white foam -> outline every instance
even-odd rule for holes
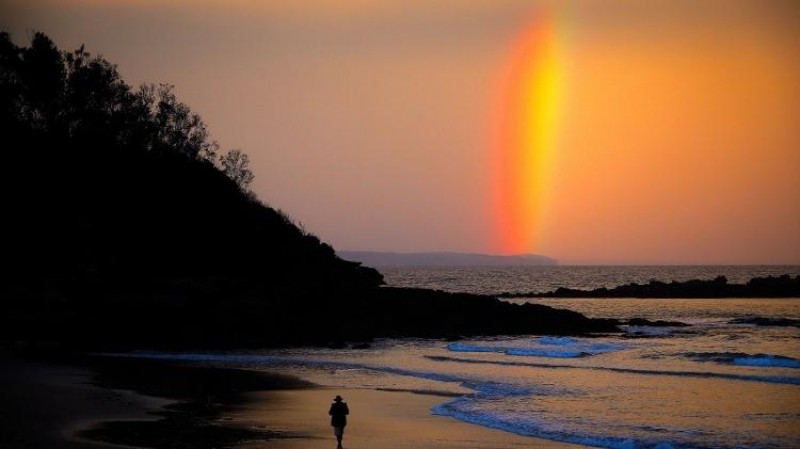
[[[513,345],[505,346],[482,345],[458,343],[452,343],[447,346],[448,350],[452,352],[498,353],[514,356],[520,356],[550,358],[572,358],[595,355],[622,350],[626,347],[619,344],[586,342],[567,337],[559,337],[545,336],[533,341],[525,342],[526,346]]]
[[[538,342],[543,345],[557,345],[561,346],[574,345],[578,343],[575,339],[568,337],[559,337],[545,336],[538,339]]]
[[[800,370],[800,360],[784,357],[769,355],[762,355],[758,356],[734,357],[733,364],[741,366],[773,367],[795,368]]]
[[[764,367],[769,368],[773,367],[786,368],[793,368],[800,369],[800,360],[785,356],[769,354],[752,354],[723,352],[721,353],[688,353],[684,355],[693,360],[704,362],[714,362],[724,364],[731,364],[741,366]]]
[[[575,358],[584,356],[588,354],[579,350],[556,350],[536,348],[519,348],[515,349],[509,349],[505,351],[505,354],[515,356],[528,356],[537,357],[560,358]]]
[[[492,347],[473,345],[469,345],[458,343],[452,343],[447,346],[449,351],[458,352],[505,352],[505,348],[496,347]]]
[[[464,397],[432,408],[431,412],[436,415],[447,416],[469,423],[513,433],[520,435],[541,438],[556,441],[612,449],[674,449],[681,446],[677,443],[669,441],[646,441],[623,436],[603,436],[582,434],[574,429],[569,429],[554,430],[545,428],[553,426],[545,426],[532,417],[523,417],[483,410],[477,402],[471,398]]]

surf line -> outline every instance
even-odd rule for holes
[[[562,364],[551,364],[527,362],[520,362],[498,361],[475,359],[466,359],[444,356],[424,356],[432,361],[452,362],[470,364],[481,364],[509,366],[543,368],[550,369],[571,369],[601,371],[606,371],[630,374],[653,375],[686,377],[709,378],[718,378],[732,380],[792,385],[796,385],[800,386],[800,378],[780,376],[751,376],[745,375],[690,371],[657,371],[632,368],[575,366]]]

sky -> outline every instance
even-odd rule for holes
[[[535,253],[552,257],[564,264],[800,264],[800,3],[790,0],[540,0],[171,0],[0,0],[0,25],[22,46],[34,31],[44,31],[63,49],[85,48],[115,63],[127,83],[160,82],[174,84],[178,98],[200,114],[223,149],[240,148],[249,155],[256,178],[250,188],[267,204],[285,211],[307,230],[341,250],[477,252],[495,254]]]

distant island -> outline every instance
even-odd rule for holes
[[[800,276],[781,275],[781,276],[756,277],[743,284],[728,283],[727,277],[719,276],[712,280],[691,280],[682,282],[674,281],[669,283],[653,280],[646,284],[632,283],[611,288],[602,287],[590,290],[575,289],[561,287],[555,290],[547,292],[507,292],[497,295],[502,298],[529,297],[584,298],[781,298],[800,297]]]
[[[556,260],[542,255],[529,254],[511,255],[507,256],[471,253],[445,252],[426,252],[406,253],[362,251],[338,251],[337,254],[343,259],[358,262],[368,266],[377,267],[422,266],[432,267],[451,266],[553,266],[558,264]]]

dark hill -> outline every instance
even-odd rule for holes
[[[254,346],[312,343],[390,335],[435,336],[482,333],[581,332],[612,327],[606,323],[593,323],[579,315],[542,308],[504,305],[492,298],[462,295],[458,298],[439,292],[379,288],[383,277],[373,269],[339,258],[331,247],[293,224],[286,215],[259,202],[247,187],[253,176],[249,169],[247,155],[236,149],[222,153],[199,116],[177,100],[170,85],[145,85],[135,89],[123,82],[114,65],[83,50],[62,53],[45,34],[36,32],[29,47],[17,47],[6,33],[0,33],[0,123],[4,132],[3,163],[0,167],[0,200],[3,211],[4,230],[0,285],[0,339],[52,341],[92,346]]]
[[[37,32],[29,48],[17,48],[6,34],[0,36],[2,121],[6,141],[0,179],[7,239],[3,256],[5,276],[109,278],[212,276],[243,276],[294,290],[311,290],[332,285],[343,288],[375,287],[382,282],[378,272],[338,258],[331,247],[295,226],[287,216],[258,202],[241,180],[251,179],[245,154],[238,165],[229,163],[232,156],[242,156],[238,149],[221,155],[217,144],[211,140],[201,118],[176,99],[169,86],[143,86],[136,90],[123,82],[113,65],[82,50],[62,54],[46,36]]]

